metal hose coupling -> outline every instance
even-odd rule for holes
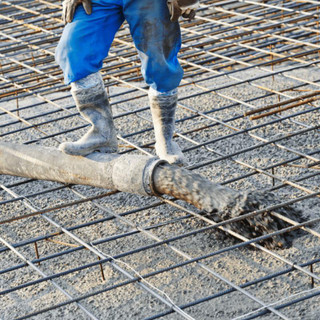
[[[160,195],[160,194],[155,187],[154,180],[154,174],[159,165],[166,164],[168,164],[168,161],[153,157],[148,160],[144,169],[143,173],[143,177],[144,189],[147,194],[147,195],[151,196],[156,195]]]
[[[154,188],[153,177],[155,169],[160,165],[167,162],[154,157],[155,158],[146,158],[145,156],[133,155],[123,155],[118,158],[113,167],[112,174],[112,180],[114,185],[116,189],[125,192],[149,196],[152,195],[158,194]]]

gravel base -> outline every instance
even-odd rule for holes
[[[312,229],[316,235],[307,232],[293,233],[291,246],[269,252],[244,246],[232,249],[199,261],[172,269],[146,279],[147,286],[163,297],[165,292],[176,305],[181,305],[223,292],[231,287],[222,279],[227,279],[237,286],[288,269],[290,271],[244,288],[245,293],[232,292],[184,309],[194,319],[232,319],[261,308],[261,304],[248,297],[249,293],[266,304],[281,304],[317,291],[303,292],[312,289],[310,277],[298,270],[290,270],[290,266],[284,259],[296,264],[302,264],[319,258],[320,246],[320,224],[312,224]],[[295,117],[295,122],[286,120],[251,130],[250,134],[240,133],[225,139],[217,139],[236,132],[230,128],[215,124],[215,120],[224,121],[235,118],[250,108],[235,104],[213,93],[181,100],[182,105],[177,111],[177,120],[196,114],[186,108],[209,113],[210,119],[199,117],[177,123],[177,132],[183,133],[195,128],[210,127],[185,135],[189,141],[180,137],[175,138],[184,150],[190,166],[216,159],[213,163],[193,170],[214,182],[224,183],[237,190],[254,190],[261,191],[272,188],[273,179],[261,173],[249,175],[242,179],[232,180],[243,175],[254,173],[253,168],[262,169],[298,155],[273,144],[268,144],[223,160],[217,160],[223,156],[278,137],[289,136],[278,143],[301,153],[308,153],[319,149],[319,132],[315,130],[294,136],[289,134],[305,128],[299,122],[311,126],[319,124],[319,111]],[[195,208],[181,201],[175,202],[187,209],[176,208],[171,205],[160,203],[158,199],[122,193],[116,193],[95,201],[72,205],[45,214],[64,228],[70,228],[102,219],[100,223],[73,229],[72,233],[87,243],[133,231],[133,225],[145,229],[162,241],[209,225],[197,217],[189,216],[187,210],[198,212]],[[78,246],[75,240],[64,234],[54,237],[50,235],[60,231],[42,216],[35,216],[0,225],[0,236],[12,244],[42,237],[37,243],[40,258],[60,253],[61,255],[34,265],[47,275],[53,275],[97,261],[97,256],[88,250],[72,250]],[[192,257],[202,256],[237,245],[241,242],[219,230],[213,229],[173,241],[170,246],[162,245],[121,257],[116,264],[134,276],[132,268],[141,275],[182,263],[187,259],[174,250],[179,250]],[[171,309],[141,288],[137,282],[83,299],[79,302],[99,319],[142,319]],[[81,199],[81,195],[88,197],[101,194],[107,190],[81,186],[72,186],[50,191],[64,185],[58,183],[43,181],[32,181],[9,188],[20,196],[30,195],[28,199],[4,203],[0,207],[2,221],[8,219],[25,215],[33,211],[62,205]],[[144,152],[154,155],[151,116],[149,110],[121,117],[122,113],[149,106],[146,97],[120,103],[120,100],[136,97],[137,93],[123,94],[129,88],[121,86],[109,88],[118,134],[137,145],[151,144]],[[0,319],[13,319],[63,302],[68,299],[49,280],[0,296]],[[74,297],[105,289],[128,279],[109,263],[103,263],[104,281],[98,265],[54,278],[54,283]],[[80,117],[75,116],[5,136],[1,139],[19,144],[32,140],[39,145],[57,147],[60,142],[77,139],[85,132],[84,128],[43,140],[44,132],[49,135],[87,124]],[[275,187],[288,180],[315,192],[319,191],[320,175],[298,181],[317,170],[303,167],[313,162],[309,159],[303,158],[295,161],[296,167],[288,166],[277,167],[273,173],[278,177]],[[144,232],[133,233],[95,246],[106,256],[115,256],[157,242]],[[316,296],[279,310],[289,318],[315,320],[320,318],[320,297]],[[28,266],[4,273],[0,277],[0,289],[5,290],[42,278],[40,274]],[[31,319],[89,319],[75,302],[37,315]],[[248,100],[263,94],[262,90],[246,83],[217,92],[242,100]],[[319,197],[314,197],[292,205],[297,210],[301,210],[303,220],[319,218]],[[303,191],[289,185],[273,191],[275,203],[291,200],[307,194]],[[300,82],[277,75],[273,80],[269,77],[256,83],[280,91]],[[247,116],[228,121],[229,125],[243,130],[277,119],[277,115],[252,122]],[[24,262],[9,250],[0,252],[0,269],[4,270]],[[18,112],[24,119],[55,110],[55,106],[47,103]],[[0,118],[1,134],[25,128],[26,124],[20,122],[12,124],[13,118],[3,114]],[[16,248],[29,261],[36,259],[35,246],[31,243]],[[306,68],[288,74],[311,80],[319,70],[315,68]],[[209,89],[218,88],[233,81],[226,78],[200,82]],[[67,111],[59,111],[29,122],[35,124],[68,115]],[[251,102],[254,108],[278,102],[275,95]],[[0,184],[7,186],[26,180],[18,177],[0,176]],[[202,91],[198,87],[181,87],[180,98]],[[38,103],[39,99],[29,97],[19,100],[20,108]],[[264,73],[248,71],[236,74],[237,77],[249,78]],[[282,113],[281,117],[304,110],[309,106],[302,106]],[[13,199],[6,191],[0,190],[0,202]],[[59,100],[60,105],[68,107],[73,105],[71,97]],[[198,149],[188,149],[195,145],[190,139],[198,143],[214,141]],[[172,312],[162,319],[183,319],[181,315]],[[127,141],[120,141],[120,151],[125,152],[129,150]],[[258,319],[279,319],[276,314],[261,315]],[[3,108],[10,109],[15,107],[15,101],[0,104]],[[313,273],[320,276],[320,262],[313,265]],[[50,99],[66,96],[67,92],[45,96]],[[118,218],[111,219],[114,214],[125,214],[122,220]],[[51,192],[31,196],[47,189]],[[130,135],[141,130],[140,134]],[[320,285],[316,280],[315,287]]]

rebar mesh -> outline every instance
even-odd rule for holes
[[[192,206],[168,197],[151,198],[88,187],[5,176],[0,176],[0,260],[0,318],[7,319],[152,319],[320,319],[320,247],[319,208],[320,182],[319,103],[320,87],[319,67],[320,34],[319,23],[319,1],[243,1],[203,1],[195,21],[181,21],[183,43],[179,57],[185,73],[181,86],[175,138],[183,148],[191,169],[212,180],[236,189],[267,190],[273,192],[278,200],[273,206],[289,204],[301,210],[304,220],[300,222],[278,215],[289,223],[289,227],[278,232],[291,234],[292,245],[280,250],[269,250],[259,243],[262,238],[248,239],[228,228],[229,221],[217,224]],[[2,141],[57,147],[63,141],[76,139],[86,131],[88,125],[78,114],[68,88],[64,85],[61,71],[54,61],[54,51],[63,28],[60,3],[52,0],[13,0],[0,2],[1,67],[0,134]],[[125,23],[119,31],[101,71],[110,97],[122,153],[155,154],[153,130],[145,86],[139,68],[140,62]],[[274,233],[264,237],[275,237]]]

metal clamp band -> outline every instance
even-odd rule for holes
[[[149,159],[144,169],[143,174],[143,186],[146,193],[151,196],[154,195],[161,195],[155,190],[154,185],[154,174],[155,170],[159,165],[163,164],[167,164],[169,163],[165,160],[159,159],[154,157]]]

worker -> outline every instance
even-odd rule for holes
[[[183,71],[176,57],[181,46],[181,38],[178,18],[182,16],[189,19],[194,17],[198,4],[198,0],[63,0],[63,16],[66,25],[56,50],[56,59],[63,71],[66,84],[71,84],[71,92],[80,113],[92,126],[89,130],[79,141],[62,143],[58,148],[65,153],[73,155],[87,155],[95,151],[110,153],[117,152],[118,146],[112,114],[102,78],[99,72],[107,55],[116,33],[126,19],[141,61],[141,71],[145,81],[149,86],[149,98],[156,139],[155,149],[158,156],[172,164],[185,165],[185,158],[178,144],[173,141],[176,108],[178,99],[177,90],[183,75]]]

